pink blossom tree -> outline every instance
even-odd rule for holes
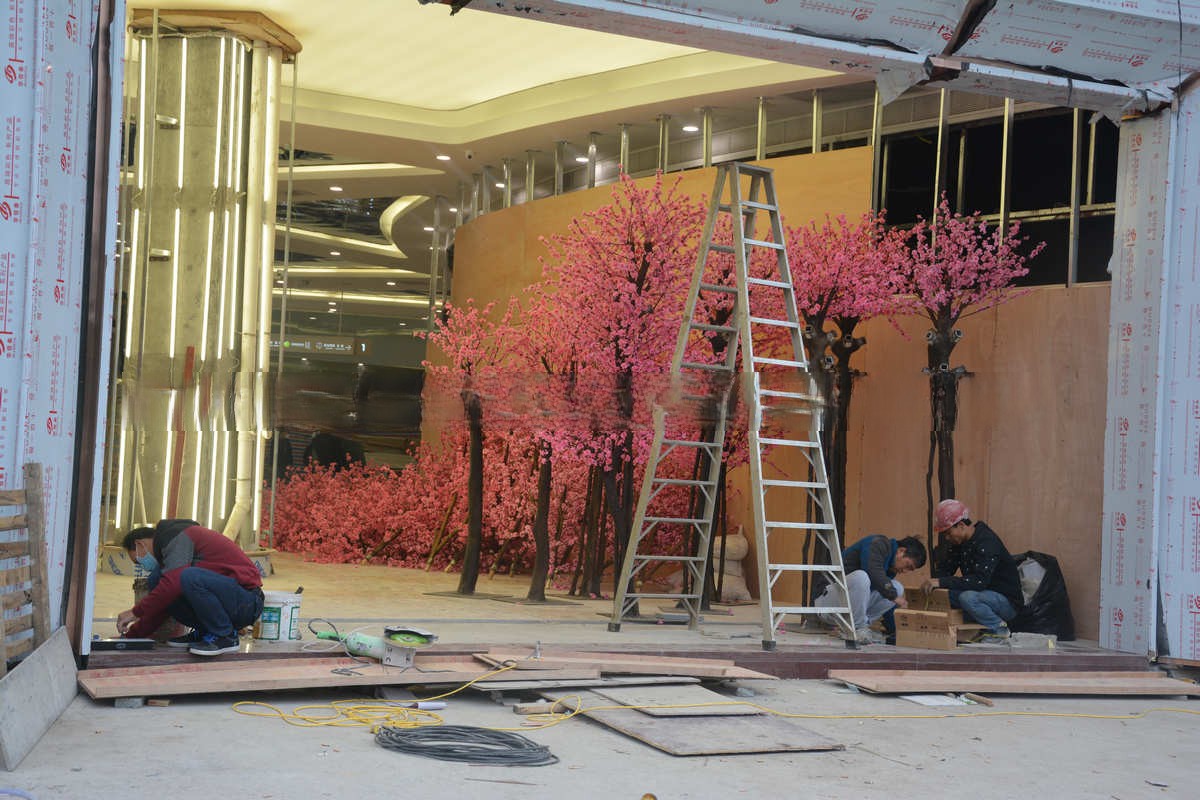
[[[904,257],[904,233],[887,229],[884,212],[865,212],[857,222],[849,222],[844,215],[798,228],[787,228],[787,253],[799,311],[805,322],[804,338],[812,370],[824,400],[822,432],[835,518],[839,527],[845,523],[846,470],[849,410],[854,379],[862,374],[851,367],[851,356],[866,344],[866,338],[854,335],[859,324],[872,316],[893,314],[899,307],[896,297],[898,268]]]
[[[483,529],[484,505],[484,456],[483,399],[493,386],[503,379],[498,367],[506,350],[507,341],[513,335],[512,320],[514,308],[512,302],[498,321],[492,318],[493,303],[479,310],[469,298],[465,305],[456,307],[447,305],[444,316],[438,319],[436,330],[428,335],[428,340],[444,354],[445,362],[427,360],[424,364],[436,387],[439,383],[457,389],[462,403],[469,433],[468,459],[469,473],[467,490],[468,528],[458,592],[467,595],[474,594],[478,577]]]
[[[940,500],[956,496],[954,477],[954,431],[958,412],[957,387],[962,377],[969,374],[964,366],[950,367],[951,353],[963,334],[956,326],[961,319],[993,307],[1013,297],[1009,289],[1015,280],[1028,273],[1026,261],[1041,252],[1045,243],[1026,249],[1027,237],[1019,237],[1020,223],[1015,221],[1007,230],[988,225],[978,212],[967,216],[951,211],[944,193],[933,221],[920,220],[910,233],[911,248],[901,268],[899,290],[908,297],[908,310],[928,317],[932,327],[927,334],[927,372],[930,381],[932,422],[926,483],[927,497],[927,543],[932,553],[933,477],[936,469]]]
[[[621,564],[628,541],[634,506],[634,468],[636,459],[644,457],[648,435],[637,436],[635,418],[648,418],[647,388],[664,383],[679,326],[704,214],[702,207],[678,190],[678,181],[668,191],[659,175],[653,186],[643,189],[626,175],[613,189],[612,202],[573,221],[567,233],[544,241],[550,251],[545,277],[563,312],[579,321],[578,336],[581,377],[585,372],[590,386],[607,386],[615,412],[604,431],[595,431],[601,485],[614,533],[614,564]],[[649,426],[639,426],[644,435]]]

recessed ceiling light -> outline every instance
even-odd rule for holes
[[[398,325],[402,327],[407,325],[407,323],[405,322],[399,322]]]
[[[387,281],[386,284],[388,286],[396,286],[396,281]]]
[[[579,163],[587,163],[589,159],[587,156],[581,156],[576,156],[575,161]]]
[[[337,309],[333,307],[332,307],[328,309],[328,313],[337,313]]]
[[[331,306],[336,306],[336,301],[328,301],[328,304]]]
[[[343,191],[343,187],[336,185],[330,185],[329,190],[335,192],[339,192]]]
[[[699,130],[698,126],[689,124],[682,127],[682,131],[690,133],[698,132]]]
[[[451,161],[451,156],[446,154],[439,154],[435,156],[438,161]]]
[[[342,252],[335,250],[331,250],[329,253],[330,256],[340,256]]]
[[[454,207],[451,207],[448,209],[449,213],[456,213],[458,212],[458,208]]]
[[[505,184],[502,182],[497,182],[496,184],[495,182],[495,187],[501,189],[505,188]]]
[[[434,227],[430,226],[424,226],[423,230],[427,232],[432,232],[435,230]]]
[[[309,320],[315,320],[318,318],[315,316],[311,315],[307,318],[309,318]]]

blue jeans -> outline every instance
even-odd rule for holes
[[[219,637],[233,637],[239,629],[253,623],[262,613],[263,597],[260,590],[247,590],[231,578],[201,567],[187,567],[180,573],[181,596],[168,607],[169,614],[177,620],[203,634],[209,634]],[[148,586],[152,590],[162,575],[156,569],[148,578]]]
[[[962,590],[957,597],[957,603],[967,617],[982,625],[992,633],[996,633],[1007,627],[1006,622],[1016,616],[1016,611],[1009,600],[1001,593],[991,590]]]

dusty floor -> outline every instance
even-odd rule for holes
[[[660,798],[827,798],[968,797],[979,800],[1043,797],[1115,800],[1195,797],[1195,753],[1200,751],[1200,703],[1173,698],[1121,699],[997,696],[995,708],[951,708],[948,713],[976,715],[961,719],[931,718],[940,712],[896,698],[852,693],[828,681],[741,681],[756,694],[753,701],[780,712],[835,717],[799,719],[796,723],[845,745],[843,752],[674,757],[582,717],[524,733],[562,759],[548,768],[467,766],[385,751],[364,728],[299,728],[275,719],[243,716],[231,708],[239,700],[256,700],[287,708],[357,696],[329,690],[175,698],[168,707],[119,708],[79,696],[15,772],[0,775],[0,794],[49,798],[337,798],[395,796],[417,798],[642,798],[645,792]],[[458,576],[374,567],[308,565],[282,554],[266,588],[288,592],[303,584],[302,618],[323,617],[350,628],[402,621],[434,628],[443,642],[660,643],[739,647],[754,646],[760,635],[756,605],[708,616],[698,632],[679,626],[625,624],[619,634],[605,630],[612,601],[571,599],[569,605],[528,606],[484,598],[469,599],[426,594],[453,590]],[[524,719],[482,695],[468,692],[453,696],[440,715],[446,724],[509,728]],[[95,634],[112,636],[112,618],[131,603],[130,578],[100,574],[97,583]],[[527,579],[500,576],[480,579],[479,593],[524,597]],[[1158,707],[1179,708],[1191,713],[1154,712],[1142,718],[1105,719],[1139,714]],[[818,638],[789,632],[780,642],[797,645]]]

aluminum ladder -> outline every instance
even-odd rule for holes
[[[764,650],[775,648],[775,631],[787,615],[823,613],[834,616],[843,635],[853,642],[854,629],[848,606],[818,607],[777,603],[774,593],[779,579],[787,573],[823,573],[847,597],[844,571],[820,439],[820,395],[806,358],[771,169],[737,162],[719,166],[671,371],[680,404],[701,401],[712,418],[708,425],[692,426],[693,439],[667,432],[668,413],[661,405],[655,409],[653,443],[614,600],[610,631],[619,631],[622,620],[631,617],[641,599],[673,600],[688,613],[690,628],[698,626],[730,399],[740,371],[741,399],[746,403],[754,545],[757,557]],[[639,577],[649,566],[663,562],[682,562],[688,578],[677,592],[642,592]],[[694,532],[695,551],[687,556],[654,553],[652,536],[660,527],[683,526]],[[702,500],[698,517],[681,517],[656,510],[656,504],[669,492],[683,488],[698,491]],[[687,479],[662,477],[658,473],[665,460],[680,451],[703,454],[703,475]],[[805,479],[763,475],[764,454],[798,452]],[[793,562],[807,536],[814,536],[830,556],[827,564]],[[726,346],[707,361],[698,357],[697,339],[726,336]],[[719,308],[722,297],[733,305],[724,319],[699,319],[696,312],[703,298],[709,308]],[[705,276],[722,272],[716,258],[731,262],[732,282],[706,283]],[[769,336],[783,352],[756,356],[754,347]],[[731,244],[716,243],[713,236],[727,218]],[[754,238],[759,215],[767,216],[769,239]],[[795,425],[780,424],[799,416],[808,420],[801,434],[794,434]],[[708,396],[694,394],[696,384],[708,386]],[[749,178],[748,194],[743,198],[743,177]],[[809,508],[817,509],[818,520],[809,519]]]

